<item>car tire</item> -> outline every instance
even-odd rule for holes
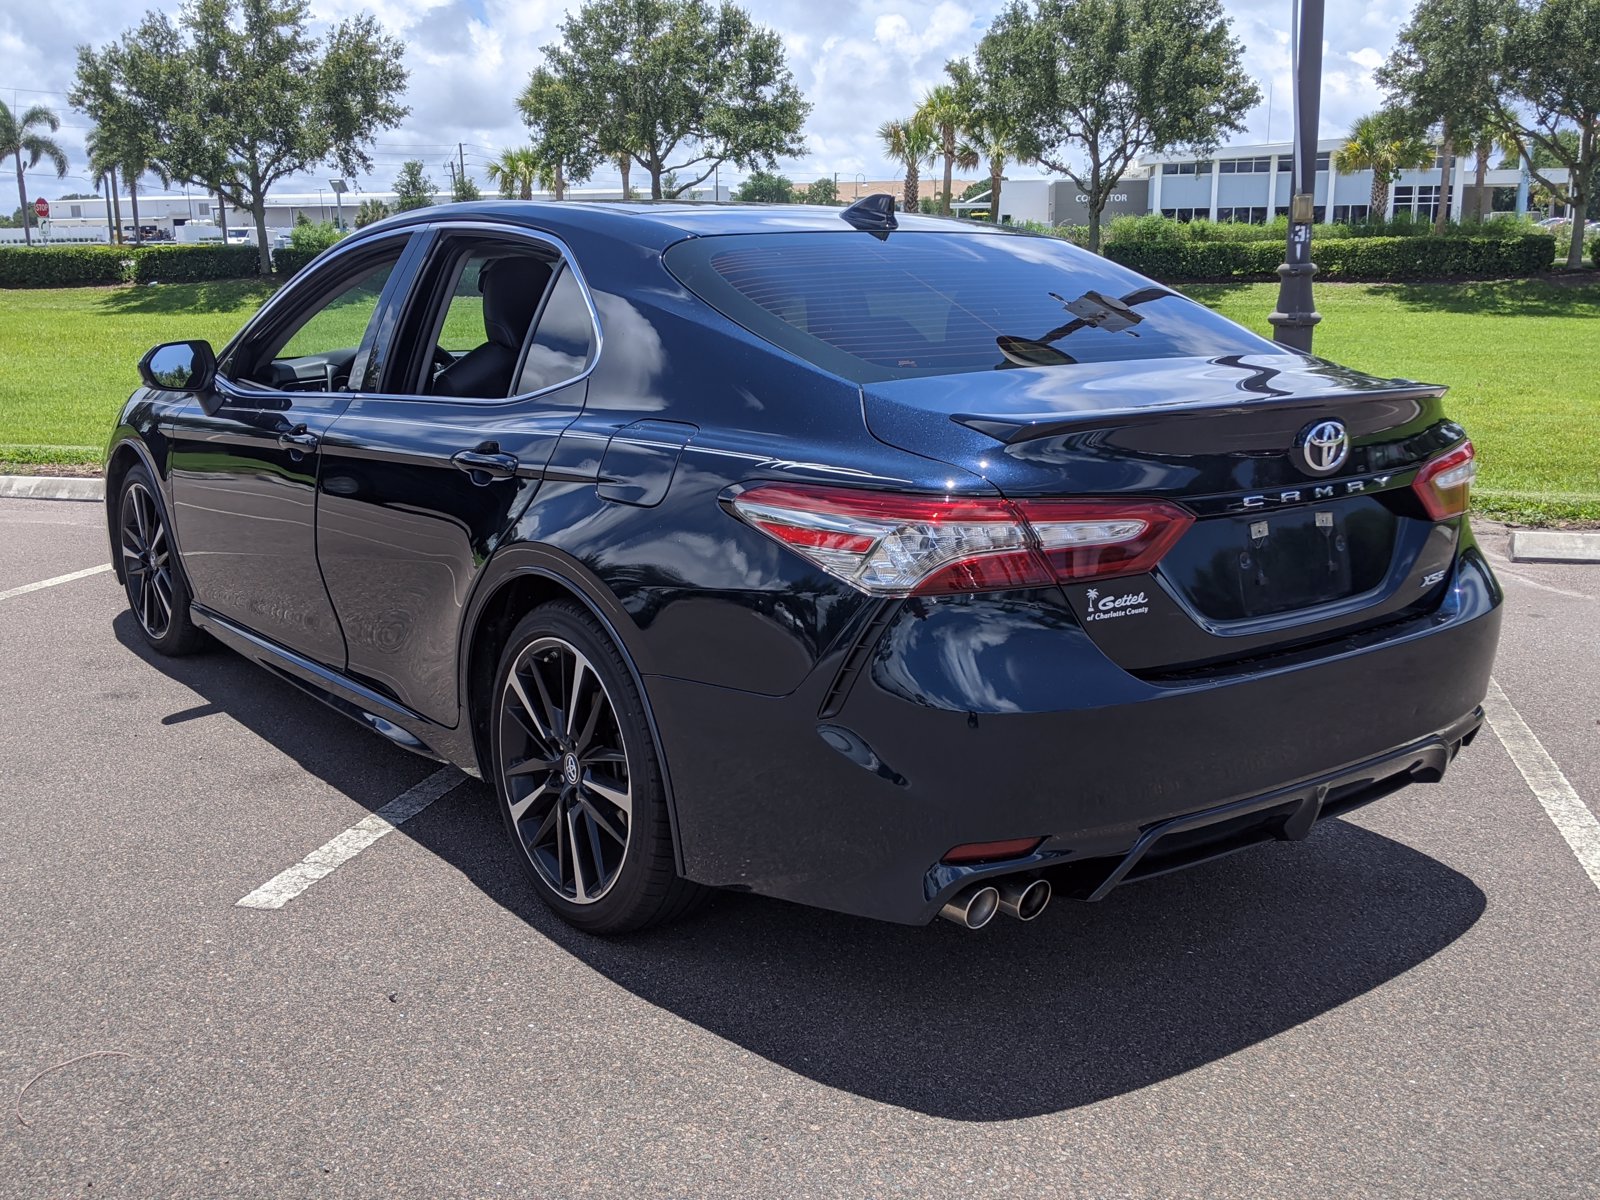
[[[160,491],[145,465],[134,465],[122,479],[116,513],[116,544],[125,593],[143,640],[154,651],[165,656],[184,656],[207,648],[210,638],[191,621],[189,609],[191,598]]]
[[[496,675],[490,724],[492,778],[507,831],[539,896],[566,923],[592,934],[621,934],[676,919],[694,908],[706,890],[678,876],[661,764],[637,686],[619,650],[595,619],[575,603],[555,602],[536,608],[516,626],[505,646]]]

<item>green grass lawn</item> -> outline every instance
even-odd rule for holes
[[[1600,285],[1574,286],[1543,280],[1459,284],[1321,285],[1316,298],[1324,319],[1315,336],[1318,354],[1376,374],[1409,377],[1451,386],[1447,410],[1465,425],[1479,449],[1481,472],[1475,505],[1489,515],[1533,523],[1600,520]],[[127,288],[11,291],[0,293],[0,469],[26,469],[26,464],[97,462],[116,412],[136,383],[136,360],[153,344],[182,337],[207,338],[220,347],[271,292],[271,284],[241,281]],[[1275,305],[1276,284],[1189,286],[1188,293],[1263,334],[1271,331],[1265,318]],[[473,343],[478,309],[470,302],[451,314],[451,342]]]

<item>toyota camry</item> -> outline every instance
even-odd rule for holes
[[[1054,894],[1095,901],[1119,886],[1274,839],[1302,839],[1324,818],[1441,775],[1477,731],[1498,633],[1500,592],[1466,522],[1475,451],[1433,385],[1365,374],[1278,346],[1160,285],[1057,239],[906,214],[878,196],[847,208],[489,202],[425,209],[370,225],[323,254],[274,296],[220,352],[197,340],[153,348],[109,441],[106,508],[114,561],[142,638],[164,655],[222,642],[406,750],[453,763],[493,784],[508,835],[534,889],[566,921],[595,933],[634,930],[684,913],[713,888],[746,891],[901,923],[1035,918]]]

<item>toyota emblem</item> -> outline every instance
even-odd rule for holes
[[[1314,423],[1301,432],[1295,444],[1302,468],[1313,475],[1326,475],[1338,470],[1347,460],[1350,447],[1350,439],[1346,428],[1341,421],[1331,419]]]

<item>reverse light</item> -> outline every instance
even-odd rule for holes
[[[828,572],[869,594],[896,596],[1021,588],[1139,573],[1151,569],[1194,520],[1186,511],[1162,502],[973,499],[910,495],[817,485],[758,484],[738,494],[729,502],[738,516]]]
[[[1433,520],[1440,521],[1463,515],[1468,507],[1470,489],[1477,472],[1474,447],[1470,441],[1465,441],[1461,445],[1424,465],[1413,481],[1412,487]]]

